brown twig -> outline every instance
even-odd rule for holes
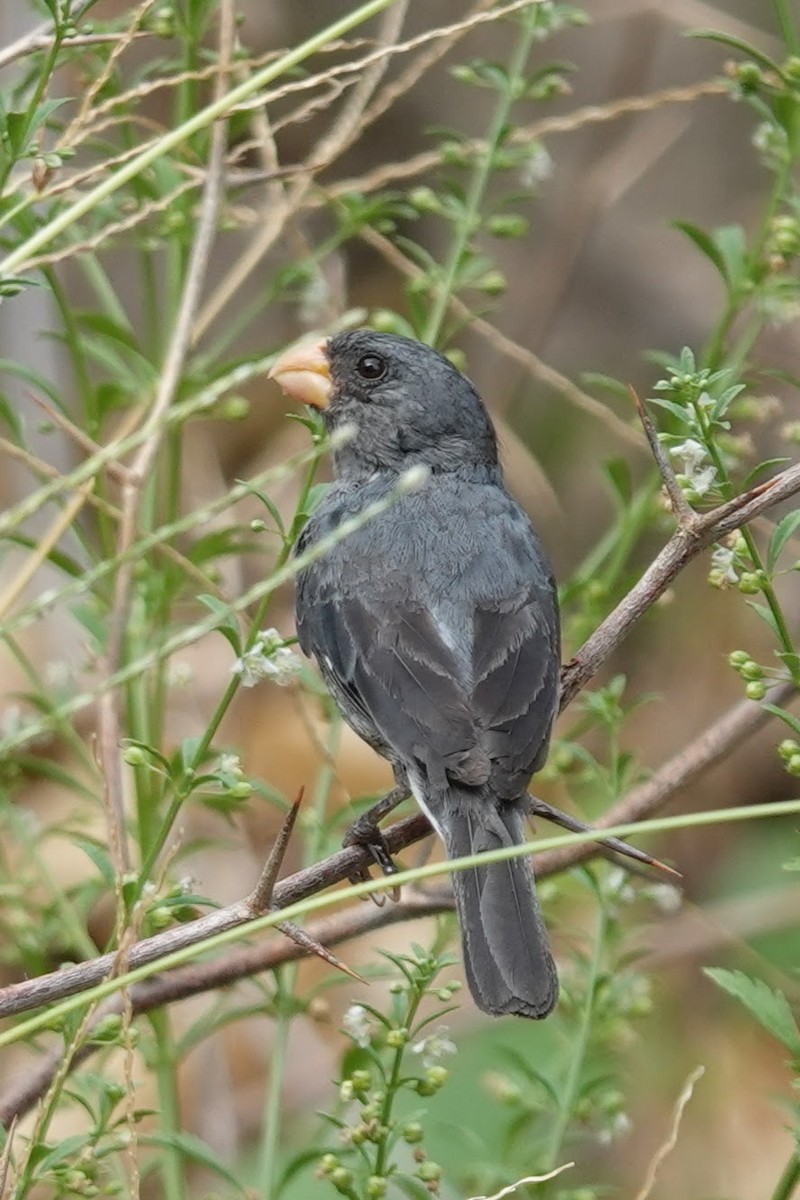
[[[593,826],[597,830],[643,819],[659,811],[671,797],[729,754],[733,748],[765,726],[773,716],[758,703],[745,699],[732,706],[727,712],[658,769],[647,781],[635,788],[599,818]],[[580,844],[561,850],[553,850],[542,855],[537,872],[539,876],[560,872],[591,857],[595,847]],[[785,704],[796,692],[794,685],[787,681],[776,686],[768,695],[768,701],[776,705]]]
[[[133,1015],[138,1016],[216,988],[222,988],[306,957],[306,951],[299,945],[281,938],[274,938],[253,946],[241,948],[213,962],[184,967],[133,986],[128,992]],[[305,932],[316,944],[335,945],[402,921],[438,914],[452,906],[452,901],[437,895],[433,897],[409,888],[400,903],[380,909],[374,906],[359,905],[310,923]],[[0,1096],[0,1125],[8,1127],[12,1120],[30,1111],[46,1091],[62,1057],[61,1048],[44,1055],[40,1061],[26,1069]],[[95,1021],[100,1022],[110,1014],[122,1012],[120,997],[113,997],[98,1010]],[[75,1055],[73,1068],[86,1061],[99,1047],[94,1043],[84,1042]]]
[[[147,436],[136,454],[123,490],[117,554],[126,555],[134,541],[143,486],[148,480],[161,446],[166,416],[178,388],[191,340],[191,327],[198,304],[215,235],[217,214],[223,189],[224,161],[227,144],[227,121],[218,121],[212,132],[208,170],[204,187],[197,226],[175,323],[152,407],[146,419]],[[103,761],[103,771],[113,805],[111,811],[115,822],[114,837],[122,849],[123,862],[129,860],[122,802],[122,781],[119,749],[118,693],[110,687],[104,699],[104,735],[101,740],[101,750],[109,750]],[[110,678],[121,664],[132,595],[132,587],[136,565],[134,559],[124,558],[117,573],[104,664],[106,677]],[[219,61],[229,65],[233,48],[234,22],[232,5],[227,4],[222,7]],[[216,77],[218,95],[225,84],[225,71]]]
[[[691,743],[660,767],[647,782],[636,788],[596,822],[596,829],[639,820],[658,811],[675,792],[729,753],[731,748],[764,726],[772,717],[760,704],[747,700],[740,702]],[[84,991],[104,979],[115,962],[113,953],[37,978],[20,982],[0,990],[0,1018],[15,1015]],[[178,949],[197,944],[215,934],[245,925],[254,915],[248,898],[137,943],[129,952],[128,964],[132,969],[154,961]],[[360,846],[350,846],[276,884],[272,896],[273,907],[280,909],[346,880],[374,864],[371,853]],[[550,851],[537,858],[537,877],[542,878],[558,873],[600,852],[594,843],[586,843],[558,851]],[[397,822],[383,831],[389,853],[395,855],[431,832],[428,821],[421,813]],[[770,693],[770,702],[784,703],[795,691],[791,684],[783,683]]]
[[[520,365],[536,380],[560,394],[577,408],[606,426],[617,439],[637,449],[643,449],[642,438],[638,431],[621,419],[607,406],[583,391],[570,379],[545,362],[532,351],[516,342],[485,319],[476,315],[456,296],[450,296],[449,309],[467,323],[471,331],[485,338],[494,348]],[[379,253],[383,259],[409,279],[421,278],[423,271],[389,239],[371,228],[365,227],[359,231],[359,238]]]
[[[656,771],[649,781],[635,789],[598,822],[598,828],[641,819],[658,811],[675,793],[763,727],[770,719],[770,713],[753,701],[742,701]],[[239,981],[304,956],[306,950],[295,942],[275,940],[240,949],[211,962],[183,967],[130,988],[129,995],[134,1015]],[[452,897],[443,893],[424,894],[408,888],[399,904],[381,907],[356,906],[310,924],[306,932],[315,945],[325,947],[407,919],[447,911],[452,907]],[[115,959],[111,954],[98,959],[0,990],[0,1017],[18,1014],[87,989],[104,978]],[[134,945],[126,955],[130,968],[156,960],[173,950],[202,941],[213,933],[246,923],[254,913],[246,901]],[[373,863],[368,851],[354,845],[288,878],[273,888],[272,903],[279,909],[344,880]],[[45,1092],[62,1058],[61,1050],[49,1056],[12,1085],[0,1099],[0,1123],[7,1124],[15,1115],[27,1112]],[[547,852],[536,859],[537,878],[544,879],[602,852],[601,842]],[[427,819],[419,813],[384,830],[388,850],[394,854],[431,833]],[[770,692],[771,703],[784,704],[795,692],[787,682]],[[109,1012],[121,1012],[121,999],[116,997],[98,1010],[96,1021]],[[95,1047],[85,1044],[76,1052],[73,1067],[86,1059]]]
[[[263,215],[262,225],[250,243],[221,281],[194,321],[193,340],[199,339],[245,282],[278,239],[293,215],[299,210],[317,174],[328,161],[338,158],[355,140],[364,127],[363,119],[364,111],[389,65],[405,15],[408,0],[389,9],[383,18],[380,40],[386,44],[363,60],[363,74],[333,124],[311,151],[300,175],[285,195],[279,207],[271,203]]]
[[[702,513],[694,512],[681,524],[632,589],[601,624],[562,671],[561,708],[565,707],[593,676],[638,620],[666,590],[679,573],[704,549],[774,505],[800,493],[800,464],[795,464],[764,484],[760,485],[722,505]]]
[[[629,393],[633,400],[653,457],[657,465],[672,506],[673,511],[680,524],[690,525],[694,518],[694,510],[686,498],[662,444],[658,436],[658,432],[636,390],[629,384]]]

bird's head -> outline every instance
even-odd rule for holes
[[[338,334],[320,343],[293,348],[277,359],[269,373],[292,399],[321,409],[329,433],[347,424],[355,427],[357,433],[336,452],[336,466],[339,477],[362,478],[380,470],[401,471],[421,462],[435,472],[470,467],[494,467],[497,463],[496,435],[490,419],[473,385],[440,353],[426,345],[404,337],[361,329]]]

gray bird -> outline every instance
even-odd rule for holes
[[[303,651],[314,658],[347,724],[392,764],[398,784],[407,786],[439,834],[450,859],[524,842],[529,778],[544,762],[558,698],[560,643],[556,590],[549,564],[524,512],[506,490],[498,461],[496,433],[476,389],[443,355],[411,339],[361,329],[336,335],[320,345],[290,350],[274,364],[271,374],[291,397],[321,409],[328,431],[352,424],[357,433],[334,453],[335,481],[308,523],[297,546],[300,553],[397,487],[399,474],[420,463],[431,473],[424,487],[406,494],[298,573],[296,603],[298,635]],[[452,874],[467,980],[476,1005],[487,1013],[543,1018],[553,1009],[558,993],[557,975],[537,901],[530,861],[517,858]]]

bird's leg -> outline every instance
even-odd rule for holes
[[[395,767],[395,787],[364,813],[349,827],[343,839],[344,847],[355,845],[364,847],[369,850],[376,864],[385,876],[396,873],[397,869],[390,855],[383,835],[378,824],[411,793],[404,772]],[[365,870],[351,878],[351,882],[359,882],[369,878],[369,873]],[[382,902],[383,897],[374,896],[375,902]],[[396,900],[397,895],[391,893]]]

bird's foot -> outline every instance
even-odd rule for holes
[[[398,785],[352,824],[343,838],[343,847],[360,846],[369,851],[375,864],[384,875],[389,876],[397,873],[398,869],[391,857],[386,840],[378,825],[378,821],[384,817],[404,799],[408,793],[407,787]],[[399,888],[395,888],[386,893],[375,893],[372,898],[378,905],[383,904],[387,893],[392,900],[399,900],[400,892]],[[364,882],[370,879],[369,870],[365,867],[349,878],[352,883]]]

